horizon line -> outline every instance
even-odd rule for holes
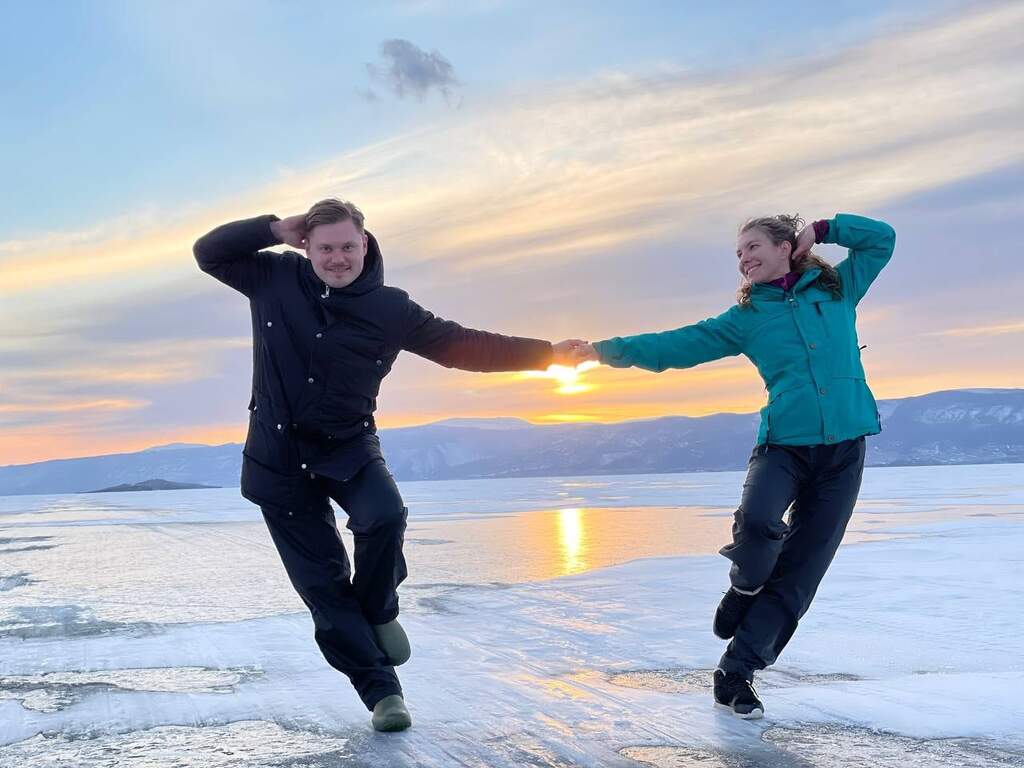
[[[536,427],[604,425],[650,422],[671,418],[703,419],[719,415],[754,416],[758,412],[719,411],[698,416],[691,416],[684,414],[665,414],[660,416],[603,421],[599,420],[575,421],[545,421],[539,422],[517,416],[498,416],[466,417],[454,416],[427,422],[379,428],[381,432],[402,429],[421,428],[438,425],[453,421],[465,421],[488,422],[502,420],[514,420]],[[0,465],[0,469],[31,466],[44,463],[132,455],[166,448],[173,446],[216,448],[228,445],[237,445],[242,443],[232,441],[212,444],[181,441],[155,445],[136,450],[124,451],[116,451],[111,453],[58,457],[18,464],[10,464]],[[937,390],[920,394],[880,399],[876,402],[892,402],[953,392],[988,393],[1008,393],[1024,391],[1024,387],[964,387],[960,388]]]

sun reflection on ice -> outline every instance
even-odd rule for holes
[[[581,572],[587,569],[586,559],[583,555],[586,542],[583,512],[580,508],[569,508],[558,511],[558,526],[559,546],[561,550],[564,565],[563,574],[571,574]]]

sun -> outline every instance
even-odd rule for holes
[[[599,366],[597,361],[587,361],[575,367],[560,365],[551,365],[544,371],[523,371],[520,377],[533,379],[538,378],[554,380],[557,385],[554,392],[564,395],[573,395],[594,390],[596,385],[583,383],[580,377],[583,373]]]

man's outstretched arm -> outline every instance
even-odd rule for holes
[[[410,300],[408,309],[405,338],[402,348],[447,367],[483,372],[543,370],[552,364],[575,365],[575,358],[571,350],[583,341],[571,340],[554,345],[547,340],[509,336],[464,327],[455,322],[439,318]]]

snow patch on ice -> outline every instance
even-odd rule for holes
[[[0,576],[0,592],[13,590],[18,587],[25,586],[34,583],[28,572],[23,571],[6,576]]]
[[[804,728],[788,728],[770,727],[762,733],[760,742],[732,750],[725,748],[698,748],[668,745],[638,745],[624,748],[619,753],[645,766],[660,768],[932,768],[936,766],[957,766],[961,768],[995,768],[999,766],[1019,766],[1024,758],[1024,751],[982,739],[917,739],[879,731],[839,726],[816,726]]]
[[[43,712],[56,712],[77,702],[92,693],[116,690],[191,693],[231,693],[239,683],[258,677],[262,673],[255,669],[216,669],[192,667],[159,667],[92,671],[50,672],[37,675],[13,675],[0,678],[0,699],[18,700],[27,709]]]
[[[928,739],[912,738],[892,733],[833,725],[804,728],[770,728],[763,733],[762,740],[805,764],[826,767],[851,766],[850,755],[856,755],[857,764],[879,768],[932,768],[936,766],[957,766],[961,768],[991,768],[995,766],[1019,766],[1024,758],[1024,750],[997,744],[985,739],[952,738],[948,739]]]
[[[48,536],[21,536],[19,537],[0,537],[0,546],[6,547],[11,544],[16,543],[30,542],[49,541],[54,537]],[[10,550],[1,550],[5,552]]]
[[[167,726],[123,734],[104,733],[82,737],[59,734],[42,734],[12,746],[0,753],[0,768],[65,768],[72,765],[78,768],[107,768],[124,765],[145,765],[152,768],[250,768],[254,766],[292,766],[361,765],[361,762],[347,762],[352,756],[346,739],[317,733],[291,730],[271,722],[248,721],[207,727]]]

